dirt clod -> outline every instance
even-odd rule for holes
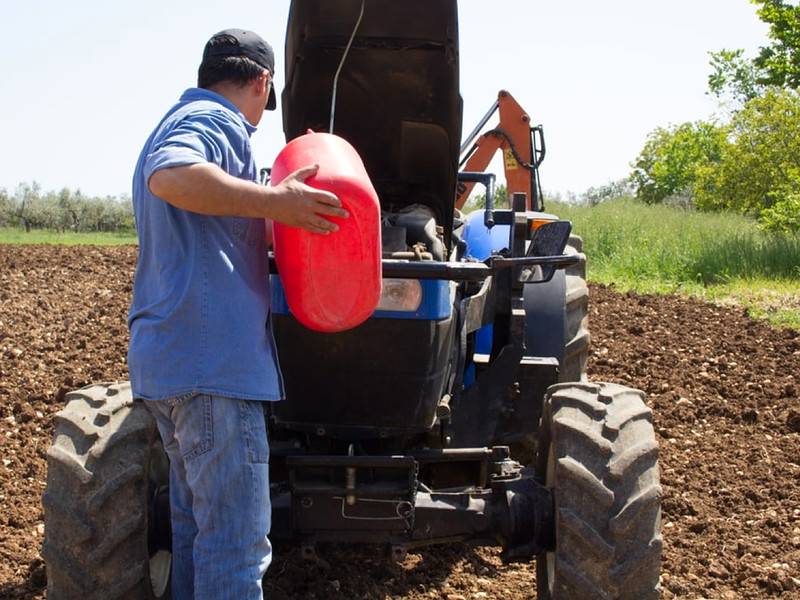
[[[608,288],[591,286],[591,327],[595,352],[590,359],[590,378],[624,383],[647,391],[661,448],[664,535],[663,598],[800,598],[800,405],[795,378],[800,371],[800,334],[775,330],[739,311],[672,296],[621,295]],[[126,379],[127,311],[136,250],[130,247],[0,246],[0,527],[0,599],[43,599],[47,576],[41,556],[42,495],[45,479],[45,452],[52,437],[52,417],[63,405],[66,392],[91,382]],[[477,549],[455,544],[410,552],[397,566],[388,564],[382,549],[326,545],[319,549],[330,570],[302,562],[298,548],[279,545],[265,583],[265,596],[272,599],[472,599],[521,600],[535,597],[535,569],[529,564],[503,565],[498,548]]]
[[[796,433],[800,433],[800,411],[795,410],[791,410],[787,412],[786,423],[787,426],[790,431]]]

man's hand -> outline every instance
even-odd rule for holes
[[[320,215],[344,218],[349,216],[346,210],[341,207],[341,203],[337,196],[330,192],[314,188],[304,183],[308,178],[314,176],[318,170],[318,165],[312,165],[293,172],[272,189],[274,197],[271,204],[274,212],[271,216],[274,220],[285,224],[300,227],[316,233],[327,234],[338,230],[338,225]]]
[[[350,216],[333,193],[312,188],[303,182],[318,171],[318,165],[306,167],[291,174],[276,187],[266,187],[231,176],[213,163],[200,163],[186,166],[161,169],[152,174],[148,182],[149,189],[156,196],[179,208],[204,215],[265,218],[289,225],[299,227],[315,233],[326,234],[338,230],[338,225],[320,215],[344,218]]]

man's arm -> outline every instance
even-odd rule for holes
[[[318,165],[303,168],[287,176],[278,186],[268,187],[231,176],[214,163],[199,163],[183,166],[160,169],[152,173],[147,185],[154,195],[179,208],[206,215],[265,218],[289,225],[299,227],[315,233],[326,234],[338,230],[338,225],[320,215],[346,218],[348,214],[334,194],[308,186],[303,182],[318,171]]]

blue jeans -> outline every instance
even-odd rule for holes
[[[261,581],[271,561],[271,547],[268,537],[271,523],[268,469],[269,448],[262,403],[203,394],[166,400],[144,402],[155,418],[170,464],[170,495],[172,534],[172,600],[259,600],[263,598]]]

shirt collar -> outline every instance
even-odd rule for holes
[[[241,112],[238,107],[223,96],[210,90],[202,88],[189,88],[180,96],[180,101],[185,102],[189,102],[203,100],[211,101],[219,103],[239,116],[250,137],[257,129],[247,119]]]

